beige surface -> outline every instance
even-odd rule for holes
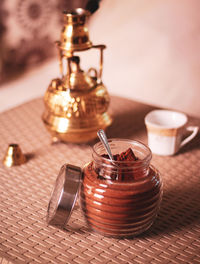
[[[66,162],[81,166],[90,160],[91,150],[91,144],[76,145],[71,143],[50,145],[50,138],[41,121],[41,116],[43,109],[42,99],[37,99],[6,112],[0,114],[0,160],[2,160],[9,143],[18,143],[29,158],[27,163],[18,167],[6,168],[0,162],[0,263],[39,263],[63,263],[98,264],[107,263],[111,264],[144,263],[160,264],[167,263],[189,263],[193,264],[200,263],[200,224],[199,220],[200,204],[200,198],[199,194],[200,184],[200,145],[199,141],[200,135],[174,157],[164,157],[154,156],[152,162],[161,172],[164,184],[164,194],[160,212],[152,228],[147,232],[133,239],[115,239],[107,238],[89,231],[84,224],[77,206],[72,216],[73,227],[77,226],[77,230],[62,231],[46,225],[45,218],[49,196],[61,165]],[[117,137],[137,139],[146,142],[146,134],[143,121],[145,114],[153,108],[129,100],[112,97],[111,111],[114,118],[114,124],[107,130],[108,137]],[[200,125],[199,119],[190,119],[191,124]]]

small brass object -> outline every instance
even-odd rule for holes
[[[85,23],[90,13],[83,9],[79,8],[69,12],[64,12],[64,26],[61,32],[61,40],[56,42],[59,53],[59,61],[61,77],[52,80],[44,96],[45,110],[42,117],[44,123],[47,129],[51,134],[54,139],[56,138],[61,141],[79,143],[89,141],[97,137],[97,131],[100,129],[104,129],[111,124],[112,120],[107,111],[109,106],[110,98],[106,88],[102,82],[103,58],[103,50],[105,49],[105,45],[93,45],[89,38],[88,30]],[[100,50],[99,71],[92,67],[86,72],[81,69],[80,56],[75,55],[74,53],[88,50],[92,48]]]
[[[26,158],[24,154],[22,152],[18,144],[10,144],[8,147],[6,154],[4,158],[3,163],[5,166],[10,167],[20,165],[26,162]]]

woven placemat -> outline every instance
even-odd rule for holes
[[[152,162],[161,172],[164,184],[164,192],[160,212],[153,226],[145,233],[132,239],[111,239],[88,231],[82,219],[79,207],[77,205],[72,215],[71,222],[74,228],[67,231],[63,231],[47,225],[45,221],[47,207],[51,191],[61,165],[67,162],[75,165],[82,166],[90,160],[92,143],[79,145],[62,143],[52,144],[50,136],[42,124],[41,117],[43,110],[43,103],[41,99],[36,99],[4,113],[0,114],[0,161],[4,157],[8,144],[17,142],[29,159],[27,163],[17,167],[7,168],[0,164],[0,263],[83,263],[96,264],[109,263],[163,263],[200,263],[200,146],[199,135],[179,153],[173,157],[167,157],[153,156]],[[110,108],[114,119],[113,125],[107,130],[108,137],[119,137],[140,140],[146,143],[147,139],[143,120],[146,113],[153,109],[152,107],[117,97],[112,97]],[[190,123],[200,126],[200,120],[191,118]]]

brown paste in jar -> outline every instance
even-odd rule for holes
[[[161,197],[161,184],[158,173],[152,166],[149,167],[148,174],[143,177],[138,177],[133,175],[132,181],[130,178],[130,174],[127,180],[123,177],[126,180],[107,178],[99,177],[99,170],[96,169],[93,161],[84,167],[82,187],[80,195],[81,205],[85,215],[86,220],[91,228],[107,236],[127,236],[140,233],[148,228],[152,223],[157,213]]]

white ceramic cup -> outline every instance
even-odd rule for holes
[[[145,123],[147,130],[148,140],[148,144],[152,152],[152,153],[160,155],[173,155],[182,147],[194,138],[198,134],[199,127],[195,126],[187,126],[188,119],[186,115],[182,113],[173,111],[165,110],[153,110],[146,115],[145,119]],[[184,139],[183,138],[186,131],[192,132],[189,136]]]

